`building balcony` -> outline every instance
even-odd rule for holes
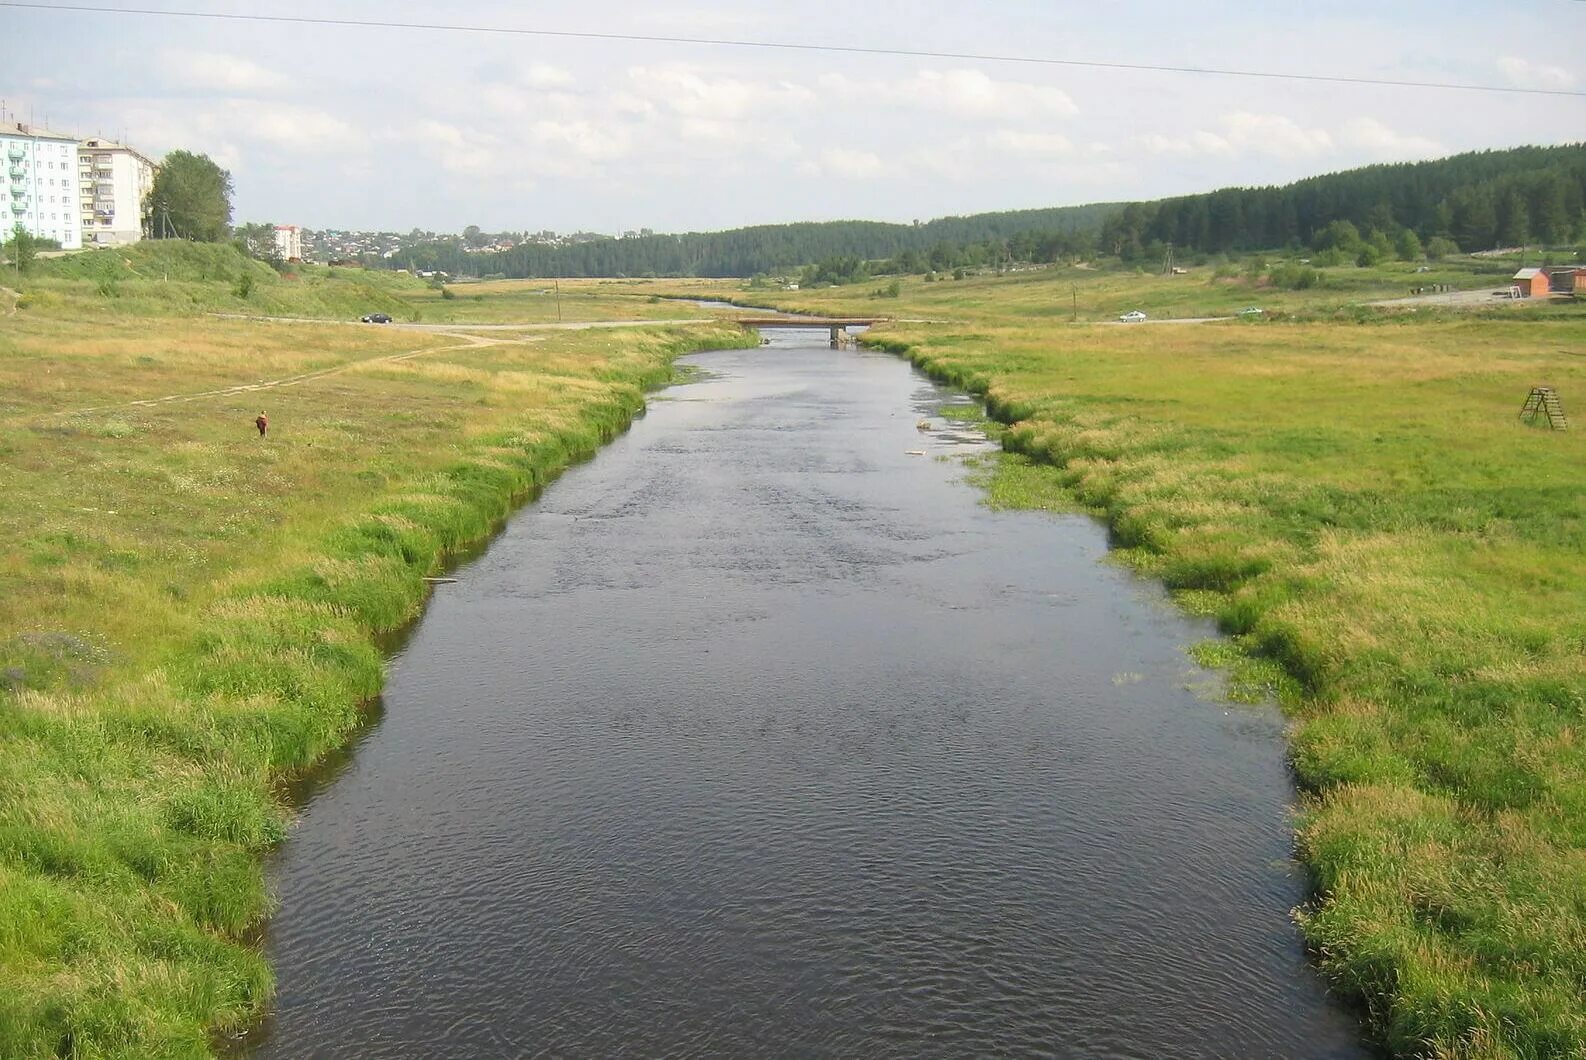
[[[9,170],[10,177],[14,180],[26,179],[27,172],[23,167],[13,166]]]
[[[11,195],[15,198],[21,198],[27,195],[28,189],[24,186],[14,186],[11,189]]]
[[[28,207],[26,203],[21,201],[16,201],[11,204],[12,213],[20,215],[27,211]]]
[[[13,161],[17,161],[26,157],[27,153],[25,148],[19,145],[12,144],[9,148],[8,152],[9,158]]]

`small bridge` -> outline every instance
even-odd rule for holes
[[[781,314],[773,316],[740,316],[733,319],[744,328],[819,329],[829,329],[832,349],[840,348],[848,339],[848,327],[868,327],[884,321],[888,318],[798,316],[789,314]]]

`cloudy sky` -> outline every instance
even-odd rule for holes
[[[237,220],[385,229],[699,230],[778,221],[856,217],[904,221],[957,213],[1163,196],[1228,185],[1278,182],[1375,161],[1418,159],[1471,149],[1586,139],[1586,98],[1399,88],[1025,64],[429,30],[294,25],[0,7],[0,91],[9,115],[80,135],[120,136],[155,157],[175,147],[206,153],[233,172]],[[1498,4],[1485,0],[1383,0],[1283,4],[1028,0],[721,2],[717,0],[584,0],[578,4],[472,0],[275,0],[270,14],[886,48],[1531,87],[1586,92],[1586,4],[1575,0]],[[233,0],[101,0],[101,5],[248,13],[266,8]]]

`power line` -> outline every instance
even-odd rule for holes
[[[133,15],[367,29],[372,28],[442,32],[529,36],[566,39],[781,50],[1083,68],[1122,71],[1176,73],[1341,84],[1586,98],[1586,91],[1505,86],[1485,84],[1388,79],[1210,67],[1111,62],[1018,55],[904,49],[898,48],[586,31],[531,29],[518,27],[196,11],[114,7],[79,4],[54,4],[0,0],[0,7],[83,13]]]

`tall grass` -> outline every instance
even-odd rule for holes
[[[1056,335],[987,300],[974,329],[902,327],[871,341],[908,356],[933,375],[982,394],[1002,422],[1014,487],[1002,492],[1032,506],[1076,501],[1107,519],[1125,558],[1178,591],[1187,606],[1216,615],[1239,650],[1283,666],[1283,679],[1268,682],[1293,714],[1292,765],[1304,793],[1296,849],[1313,875],[1317,897],[1296,915],[1321,965],[1339,987],[1366,1000],[1374,1030],[1395,1055],[1454,1057],[1586,1056],[1586,570],[1586,450],[1579,435],[1526,428],[1514,416],[1531,383],[1544,379],[1586,402],[1586,314],[1550,319],[1161,329],[1077,328]]]
[[[600,331],[434,353],[386,367],[382,355],[446,341],[373,329],[307,328],[164,316],[100,323],[64,319],[34,305],[18,312],[0,343],[0,490],[12,501],[0,515],[6,550],[0,565],[0,1056],[210,1056],[217,1036],[248,1025],[268,1002],[273,984],[256,939],[270,905],[260,859],[288,828],[280,782],[344,742],[382,683],[377,636],[410,620],[425,600],[424,574],[491,531],[516,503],[623,429],[680,351],[744,341],[737,329]],[[350,371],[277,391],[74,415],[71,409],[326,365],[348,364]],[[260,441],[250,425],[258,404],[271,408],[272,437]],[[230,281],[219,275],[199,280],[209,297]]]

